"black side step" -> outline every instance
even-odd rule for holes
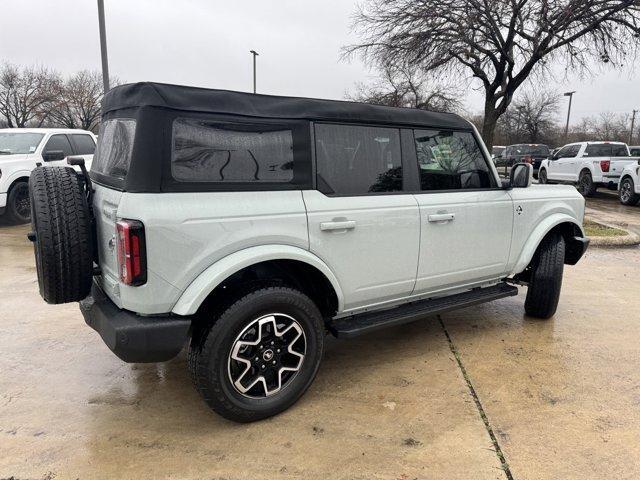
[[[344,338],[353,337],[372,331],[413,321],[421,317],[438,314],[510,296],[518,295],[518,288],[506,283],[501,283],[494,286],[483,288],[478,288],[458,294],[432,299],[423,300],[380,311],[367,312],[333,320],[328,325],[329,330],[337,337]]]

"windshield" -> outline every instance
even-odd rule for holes
[[[519,145],[515,147],[517,155],[536,155],[545,156],[545,157],[549,155],[549,150],[548,146],[544,145]]]
[[[0,132],[0,155],[25,154],[34,153],[45,134],[35,133],[13,132]]]

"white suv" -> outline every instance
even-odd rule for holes
[[[93,156],[96,143],[94,135],[88,131],[72,129],[54,129],[44,128],[22,129],[12,128],[10,129],[0,129],[0,215],[6,215],[11,222],[22,223],[28,222],[30,218],[30,212],[28,190],[28,180],[32,170],[38,166],[58,166],[66,164],[66,157],[73,155],[82,156],[89,166]]]
[[[128,363],[169,361],[190,341],[188,364],[197,389],[216,412],[236,421],[252,421],[276,414],[293,404],[310,385],[319,367],[326,332],[345,337],[516,294],[516,284],[529,286],[524,310],[533,317],[550,318],[558,305],[564,264],[576,264],[589,244],[581,227],[585,201],[572,186],[531,186],[532,165],[518,164],[512,170],[510,181],[502,182],[475,128],[457,115],[334,101],[279,97],[146,83],[116,87],[105,96],[103,121],[92,171],[82,182],[70,168],[36,169],[31,179],[34,242],[40,291],[47,303],[79,302],[85,319],[115,354]]]

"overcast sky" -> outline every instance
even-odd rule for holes
[[[251,49],[258,50],[258,92],[263,93],[341,99],[359,81],[371,81],[375,76],[358,59],[349,63],[340,60],[340,47],[358,40],[348,29],[357,0],[105,0],[110,73],[128,82],[149,80],[207,87],[250,91],[252,87]],[[84,69],[100,69],[100,59],[96,0],[0,0],[3,21],[0,30],[0,60],[22,65],[41,64],[63,73]],[[592,79],[581,81],[575,78],[545,86],[561,91],[576,90],[572,120],[606,111],[627,112],[640,107],[640,63],[622,72],[605,72]],[[481,112],[482,94],[469,88],[465,103],[471,112]]]

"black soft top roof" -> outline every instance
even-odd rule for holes
[[[147,82],[117,86],[107,93],[103,101],[103,113],[113,112],[117,110],[140,107],[158,107],[184,111],[238,115],[252,117],[289,119],[323,120],[347,122],[356,122],[450,128],[471,130],[471,124],[456,114],[434,112],[416,109],[379,106],[354,102],[266,95]]]

